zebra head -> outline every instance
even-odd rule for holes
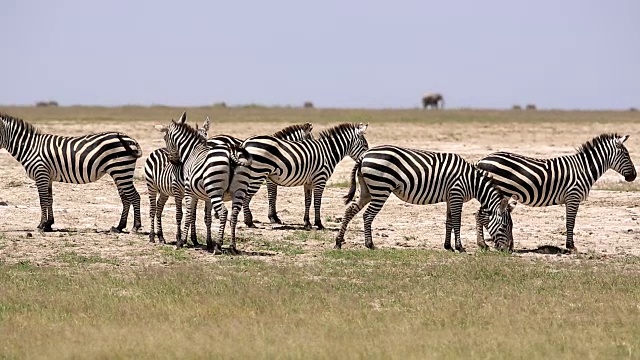
[[[513,225],[511,215],[511,213],[517,204],[517,199],[515,195],[510,198],[502,197],[504,198],[500,201],[498,220],[493,219],[494,222],[498,222],[500,224],[504,224],[504,230],[506,237],[506,243],[511,252],[513,249]],[[492,222],[492,212],[484,207],[481,207],[476,214],[476,222],[488,229],[493,226],[495,226]],[[496,247],[506,250],[506,247],[504,241],[498,241],[497,237],[492,236],[492,240],[496,243]],[[493,232],[489,231],[492,235]]]
[[[206,134],[204,137],[201,131],[193,128],[186,123],[187,117],[185,111],[178,121],[173,120],[169,126],[157,125],[154,127],[159,131],[164,133],[164,140],[166,144],[169,160],[174,163],[184,162],[194,147],[199,144],[203,145],[206,144]]]
[[[347,155],[356,161],[368,150],[368,143],[365,137],[365,134],[368,127],[368,123],[366,124],[361,123],[357,124],[351,124],[351,130],[348,134],[351,136],[351,140],[348,146]]]
[[[508,199],[494,183],[491,177],[484,171],[476,169],[475,196],[477,200],[481,203],[481,207],[478,213],[477,218],[488,230],[497,247],[502,250],[506,250],[513,242],[513,237],[512,230],[513,226],[511,214],[517,203],[517,199],[513,197]]]
[[[622,136],[616,135],[613,138],[613,150],[611,162],[611,168],[623,176],[627,182],[631,182],[635,180],[637,175],[637,172],[628,152],[627,148],[624,146],[624,142],[629,138],[629,135]]]

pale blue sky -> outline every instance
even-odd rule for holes
[[[444,92],[448,107],[506,108],[514,104],[536,103],[540,108],[583,108],[592,109],[640,107],[640,1],[550,0],[522,1],[512,0],[370,1],[326,0],[212,1],[184,0],[178,1],[0,0],[1,41],[3,52],[0,58],[0,104],[31,104],[39,100],[53,99],[63,104],[111,105],[130,104],[203,105],[225,100],[228,104],[300,105],[308,99],[320,107],[416,107],[424,91]]]

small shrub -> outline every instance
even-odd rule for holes
[[[313,102],[309,101],[305,101],[303,105],[304,108],[314,108]]]
[[[36,103],[36,107],[58,107],[59,105],[57,101],[40,101]]]
[[[226,108],[227,106],[226,102],[222,101],[223,102],[217,102],[213,104],[213,107],[216,108]]]
[[[526,106],[526,110],[535,110],[537,109],[535,104],[527,104]]]
[[[639,110],[637,108],[633,107],[632,107],[628,110],[631,112],[636,112]]]
[[[520,105],[513,105],[512,108],[512,110],[520,110],[522,109]]]

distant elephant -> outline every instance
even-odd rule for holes
[[[429,94],[425,94],[422,98],[423,109],[427,109],[430,106],[437,109],[438,107],[439,102],[440,104],[440,108],[444,109],[444,99],[442,94],[438,93],[427,93]]]

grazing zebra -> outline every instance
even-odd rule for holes
[[[133,184],[133,178],[136,161],[142,154],[139,144],[133,139],[119,132],[106,132],[76,137],[69,137],[41,133],[37,128],[25,121],[5,114],[0,114],[0,149],[4,148],[23,165],[29,178],[35,180],[39,195],[41,211],[41,221],[37,228],[45,232],[52,231],[51,227],[54,223],[52,187],[53,181],[77,184],[84,184],[96,181],[107,173],[113,178],[123,205],[123,208],[119,224],[111,230],[120,233],[126,226],[130,205],[134,207],[134,220],[133,231],[141,229],[140,208],[140,197]]]
[[[232,198],[232,214],[236,213],[236,219],[231,218],[231,250],[235,252],[235,231],[237,218],[246,192],[247,183],[246,174],[239,169],[233,169],[233,165],[243,168],[251,163],[250,157],[243,148],[235,148],[225,145],[209,147],[206,141],[197,131],[186,124],[186,111],[177,122],[173,120],[169,126],[156,125],[156,129],[165,133],[164,137],[167,147],[168,156],[170,161],[181,164],[182,181],[185,188],[184,192],[187,203],[187,219],[184,225],[185,239],[183,240],[179,226],[176,233],[177,247],[183,247],[189,229],[195,220],[195,199],[205,200],[205,215],[207,250],[217,252],[221,251],[225,226],[228,212],[224,204],[225,196],[230,194]],[[218,214],[220,222],[217,239],[214,246],[211,236],[211,207]],[[234,151],[239,151],[246,159],[241,161],[234,155]]]
[[[344,157],[349,156],[355,160],[369,148],[364,135],[369,125],[345,123],[323,131],[318,138],[296,142],[279,139],[273,136],[258,136],[250,138],[244,141],[243,146],[251,154],[253,161],[251,165],[251,181],[243,206],[245,224],[249,227],[254,227],[249,204],[252,197],[257,191],[265,178],[277,185],[289,187],[298,186],[304,186],[305,200],[305,207],[304,224],[305,229],[311,229],[309,215],[312,193],[313,192],[315,214],[315,225],[319,229],[324,229],[321,220],[320,211],[322,196],[326,183],[332,174],[336,166]]]
[[[289,126],[273,134],[272,136],[279,139],[293,141],[302,141],[310,139],[314,139],[312,133],[313,126],[310,122],[303,124],[297,124]],[[276,205],[277,193],[277,185],[268,179],[267,180],[268,202],[269,206],[268,217],[271,223],[283,224],[277,215]],[[211,146],[218,144],[225,144],[238,146],[242,144],[243,140],[234,137],[229,135],[218,135],[208,139],[208,144]]]
[[[426,109],[430,107],[437,109],[438,109],[439,104],[442,109],[444,109],[444,98],[442,94],[438,93],[428,93],[424,95],[423,94],[422,101],[423,109]]]
[[[176,221],[180,229],[182,218],[182,199],[184,195],[184,185],[180,182],[174,183],[176,179],[176,171],[178,171],[179,164],[174,164],[169,161],[168,153],[166,148],[160,148],[152,152],[147,159],[145,163],[145,179],[150,201],[150,218],[151,226],[149,236],[149,242],[155,242],[155,219],[157,218],[158,231],[157,235],[160,243],[165,243],[162,226],[162,213],[166,202],[170,196],[174,196],[176,205]],[[203,124],[202,128],[197,130],[200,135],[206,139],[210,124],[210,118],[207,116]],[[191,230],[191,239],[195,246],[197,245],[195,221]]]
[[[511,220],[510,214],[512,206],[492,182],[491,178],[458,155],[450,153],[441,153],[409,149],[388,145],[381,145],[368,150],[356,163],[351,173],[351,183],[349,191],[345,198],[347,204],[353,199],[356,191],[356,175],[360,184],[360,198],[346,209],[336,241],[335,248],[341,248],[347,227],[351,220],[366,204],[370,203],[364,213],[365,244],[367,248],[374,249],[371,226],[374,219],[392,193],[405,202],[418,205],[422,205],[447,202],[446,230],[444,248],[452,251],[451,242],[451,230],[455,235],[455,249],[461,252],[465,252],[460,239],[460,225],[463,203],[474,197],[490,215],[489,231],[494,238],[506,243],[506,230]]]
[[[566,204],[566,248],[571,251],[576,251],[573,239],[573,233],[577,211],[580,203],[588,197],[591,187],[608,169],[612,169],[624,176],[627,182],[635,181],[637,173],[628,151],[624,145],[629,136],[621,136],[617,134],[602,134],[581,145],[575,154],[548,159],[533,158],[506,152],[497,152],[489,155],[478,162],[478,167],[492,174],[496,185],[507,195],[515,195],[522,204],[538,207],[562,204]],[[478,217],[478,227],[482,227],[482,213]],[[484,244],[484,240],[478,237],[478,242]]]

